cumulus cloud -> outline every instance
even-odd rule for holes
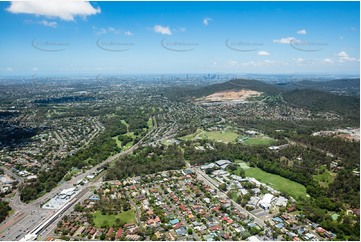
[[[303,35],[307,34],[306,30],[304,29],[300,29],[302,30],[297,31],[297,34]]]
[[[57,22],[51,21],[43,20],[38,23],[47,27],[56,28],[57,26]]]
[[[153,27],[153,31],[157,33],[160,33],[164,35],[172,35],[172,33],[169,27],[167,26],[156,25]]]
[[[203,24],[206,26],[208,26],[210,21],[212,21],[212,19],[208,17],[205,17],[203,20]]]
[[[257,54],[257,55],[262,56],[268,56],[271,54],[269,52],[265,51],[259,51]]]
[[[277,40],[273,40],[274,43],[286,44],[290,44],[290,43],[298,40],[294,37],[285,37],[287,38],[282,38]]]
[[[352,57],[351,57],[344,51],[342,51],[336,54],[339,58],[339,62],[349,62],[356,61],[356,58]]]
[[[133,36],[134,34],[130,31],[129,30],[123,33],[128,36]]]
[[[94,8],[89,2],[85,1],[26,1],[22,2],[12,1],[9,6],[6,10],[11,13],[18,14],[33,14],[39,16],[44,16],[48,18],[59,18],[66,21],[73,21],[76,16],[87,17],[85,16],[94,15],[101,12],[101,8]]]

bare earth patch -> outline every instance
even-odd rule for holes
[[[261,95],[261,93],[256,91],[250,90],[242,90],[238,91],[225,91],[217,92],[202,98],[201,100],[204,101],[216,102],[227,101],[244,101],[248,98]]]

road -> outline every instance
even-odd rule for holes
[[[245,209],[240,205],[231,199],[229,199],[227,195],[225,193],[218,189],[217,185],[213,179],[199,169],[199,168],[194,167],[192,168],[191,168],[193,172],[196,172],[198,176],[203,182],[217,191],[217,195],[225,199],[227,199],[231,201],[234,207],[240,211],[240,212],[253,218],[256,223],[262,227],[264,227],[267,225],[262,220],[258,218],[254,215]]]
[[[20,193],[17,191],[16,191],[13,197],[10,197],[3,200],[5,200],[9,202],[13,210],[17,210],[15,211],[22,210],[26,205],[20,201]],[[18,186],[20,186],[23,182],[23,178],[20,177],[16,174],[11,171],[7,168],[5,167],[1,167],[1,168],[4,172],[4,174],[6,174],[14,178],[18,182]],[[1,228],[0,230],[1,232]]]
[[[147,134],[142,139],[127,150],[121,152],[109,158],[83,173],[82,173],[70,180],[60,185],[55,188],[50,192],[35,200],[28,204],[20,205],[21,201],[17,198],[13,200],[11,205],[13,209],[19,210],[13,215],[0,224],[0,240],[11,241],[19,240],[25,236],[28,232],[32,230],[47,219],[51,217],[55,212],[55,210],[49,210],[41,208],[41,204],[45,203],[46,201],[50,199],[63,190],[72,187],[75,182],[79,180],[83,179],[87,176],[95,172],[99,168],[104,165],[110,163],[114,161],[120,157],[131,153],[142,145],[144,140],[154,132],[158,130],[156,123],[154,124],[153,129],[149,130]],[[89,186],[86,186],[81,189],[84,189]],[[16,197],[20,197],[17,194]]]
[[[140,224],[141,222],[141,218],[140,220],[141,216],[141,213],[139,208],[138,207],[130,197],[127,193],[127,197],[132,207],[133,206],[135,208],[136,212],[136,216],[137,224]]]

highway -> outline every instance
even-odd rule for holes
[[[104,165],[114,161],[120,157],[131,153],[142,145],[144,140],[153,133],[157,132],[158,128],[156,122],[152,129],[137,143],[128,149],[117,154],[109,158],[95,166],[85,172],[80,174],[72,179],[56,187],[52,191],[33,201],[28,204],[21,203],[18,193],[15,195],[10,204],[14,210],[16,210],[15,214],[10,217],[0,224],[0,240],[5,241],[14,241],[22,239],[24,236],[51,217],[57,210],[50,210],[41,208],[41,205],[63,190],[72,187],[76,181],[80,180],[93,173],[99,168]],[[80,187],[82,190],[86,189],[94,183],[89,182],[87,186]],[[54,223],[48,226],[51,227]]]

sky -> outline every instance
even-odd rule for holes
[[[0,2],[0,75],[38,75],[151,74],[180,73],[246,73],[269,74],[309,73],[360,74],[360,2],[110,2],[58,1],[48,2],[37,1],[19,2]]]

